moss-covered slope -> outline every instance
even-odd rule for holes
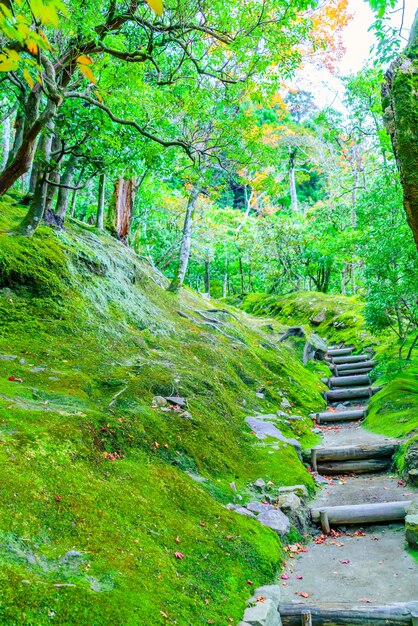
[[[93,626],[101,624],[171,624],[186,625],[238,623],[251,585],[271,580],[281,559],[281,545],[276,535],[253,520],[234,514],[221,505],[238,496],[247,499],[249,483],[260,476],[279,485],[303,482],[312,488],[311,479],[291,446],[258,442],[245,423],[245,415],[277,410],[284,394],[293,405],[289,413],[306,414],[322,405],[317,378],[304,368],[290,348],[276,343],[280,327],[238,312],[201,313],[214,305],[186,290],[178,297],[164,291],[165,279],[127,248],[103,234],[74,222],[62,234],[41,227],[31,240],[5,234],[23,211],[8,197],[1,202],[0,273],[0,422],[2,479],[0,493],[0,620],[2,624],[72,624]],[[154,395],[187,397],[191,419],[151,406]],[[313,440],[307,418],[283,429],[283,435],[298,436],[308,446]],[[255,394],[263,387],[264,399]],[[234,481],[238,494],[229,486]]]

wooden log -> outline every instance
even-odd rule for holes
[[[366,354],[361,354],[363,355],[353,355],[337,357],[332,357],[330,361],[334,364],[338,364],[357,363],[357,362],[366,361],[370,360],[370,355]]]
[[[358,398],[370,398],[373,394],[372,387],[359,387],[348,389],[335,389],[324,392],[324,396],[327,402],[337,402],[347,400],[352,400]]]
[[[279,613],[284,626],[300,626],[302,613],[307,611],[311,614],[313,625],[318,626],[385,626],[389,624],[393,626],[402,625],[411,626],[413,617],[418,612],[418,602],[413,601],[406,603],[396,603],[388,605],[363,606],[352,603],[346,603],[334,606],[326,603],[308,604],[296,604],[295,602],[283,603],[279,604]]]
[[[370,380],[368,374],[360,374],[362,375],[346,376],[347,375],[332,377],[328,378],[326,383],[330,388],[339,387],[344,387],[359,386],[370,385]]]
[[[320,513],[320,522],[321,528],[324,534],[329,535],[331,531],[330,525],[329,523],[328,514],[326,510],[320,510],[319,515]]]
[[[384,471],[390,468],[391,462],[391,458],[379,458],[377,459],[361,459],[348,461],[322,462],[317,464],[317,470],[319,474],[330,475],[338,475],[348,473],[362,474],[363,473],[374,473]]]
[[[301,626],[312,626],[312,615],[310,611],[308,610],[302,610],[301,613]]]
[[[334,376],[341,377],[346,376],[365,375],[370,373],[370,371],[374,368],[370,367],[366,367],[365,368],[361,368],[345,370],[340,371],[337,367],[334,371]]]
[[[336,356],[340,356],[349,355],[353,352],[354,347],[346,347],[344,348],[332,348],[327,351],[328,356],[332,356],[332,357]]]
[[[344,461],[364,459],[391,458],[397,449],[397,444],[389,442],[387,443],[366,444],[356,445],[351,445],[325,448],[327,447],[317,446],[311,449],[311,455],[315,450],[317,463],[324,461]]]
[[[346,363],[338,364],[331,364],[332,368],[341,372],[345,370],[355,369],[369,367],[371,368],[375,366],[377,362],[373,360],[363,360]]]
[[[395,502],[374,503],[370,503],[354,505],[345,505],[329,507],[311,508],[311,517],[313,522],[318,523],[320,520],[320,511],[324,510],[327,512],[330,525],[341,524],[356,524],[403,520],[406,515],[406,511],[412,502],[409,501],[393,501]]]
[[[366,409],[362,408],[360,409],[355,409],[331,412],[333,411],[314,413],[312,413],[308,416],[312,419],[316,419],[317,423],[319,424],[323,422],[334,422],[355,420],[364,418],[366,413]]]

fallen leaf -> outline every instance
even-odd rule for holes
[[[300,580],[303,579],[303,576],[299,575],[301,574],[296,574],[296,579]]]
[[[295,592],[295,594],[299,595],[304,598],[306,598],[310,597],[310,594],[306,592]]]
[[[246,583],[251,586],[254,584],[251,580],[247,580]]]
[[[360,598],[359,600],[358,598],[358,602],[368,603],[372,603],[372,600],[367,598]]]
[[[348,559],[343,559],[345,560],[340,560],[340,563],[343,564],[349,564],[350,562],[350,560]]]
[[[168,615],[163,611],[160,611],[160,614],[163,618],[168,619]]]
[[[175,541],[177,544],[180,543],[180,538],[177,536],[175,539]]]
[[[283,580],[287,580],[291,577],[287,574],[282,574],[280,578]]]
[[[176,551],[174,554],[175,558],[180,559],[180,560],[184,558],[184,557],[183,553],[179,552]]]
[[[60,500],[61,502],[62,497],[60,495],[56,495],[55,498],[55,500],[59,502]]]

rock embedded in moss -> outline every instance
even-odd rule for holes
[[[417,501],[412,502],[407,511],[405,519],[405,534],[406,540],[409,546],[414,549],[418,549],[418,499]]]
[[[275,509],[260,514],[257,519],[261,524],[270,528],[276,532],[281,538],[288,533],[290,529],[290,520],[281,510]]]

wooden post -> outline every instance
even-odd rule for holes
[[[410,612],[412,622],[412,626],[418,626],[418,610],[411,610],[411,614]]]
[[[310,611],[308,610],[302,610],[301,613],[301,626],[312,626],[312,616]]]
[[[329,535],[330,533],[330,525],[327,511],[323,510],[319,510],[320,519],[320,523],[322,530],[324,534]]]
[[[317,471],[317,450],[314,448],[312,448],[311,453],[311,463],[313,471]]]

